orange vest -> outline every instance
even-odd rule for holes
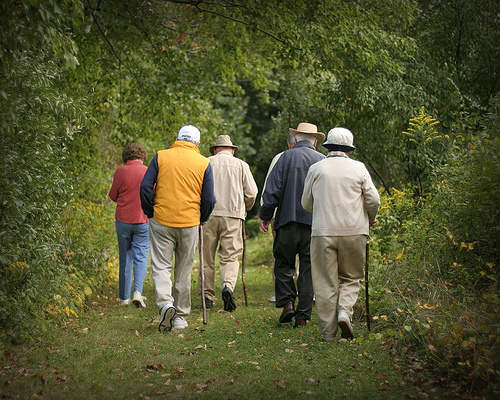
[[[169,149],[158,151],[157,155],[158,167],[158,174],[156,184],[154,211],[154,219],[163,225],[178,228],[197,226],[200,222],[200,209],[202,189],[204,175],[209,163],[208,159],[202,155],[195,144],[184,141],[175,141]]]

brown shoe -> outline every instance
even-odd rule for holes
[[[307,326],[309,321],[305,319],[299,318],[298,319],[296,318],[294,326],[294,328],[302,328],[306,326]]]
[[[286,323],[291,322],[295,314],[294,303],[290,300],[284,307],[279,319],[279,323]]]

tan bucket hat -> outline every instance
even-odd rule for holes
[[[216,139],[215,144],[211,146],[210,147],[209,149],[211,154],[213,155],[216,147],[230,147],[235,149],[238,150],[238,146],[234,145],[233,144],[231,140],[229,135],[219,135]]]
[[[302,122],[298,124],[297,129],[289,128],[291,134],[295,136],[297,134],[308,134],[314,136],[316,140],[320,141],[321,143],[325,138],[325,134],[317,131],[317,126],[313,124],[304,122]]]

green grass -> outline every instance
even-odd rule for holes
[[[157,398],[208,399],[272,399],[305,397],[312,398],[398,399],[405,398],[444,398],[443,394],[432,393],[417,386],[418,381],[392,362],[389,352],[380,341],[370,340],[360,321],[355,325],[357,339],[351,342],[323,343],[314,312],[311,324],[303,329],[294,329],[291,324],[278,325],[280,310],[268,301],[273,292],[270,265],[247,265],[247,284],[249,292],[249,306],[245,307],[241,281],[235,290],[237,309],[232,313],[221,311],[222,305],[220,294],[213,310],[208,311],[208,325],[203,325],[200,303],[197,293],[197,267],[193,271],[192,309],[188,329],[161,335],[157,330],[158,314],[154,301],[152,278],[148,275],[145,287],[148,307],[144,310],[118,305],[115,293],[99,296],[81,317],[37,339],[34,344],[13,348],[4,352],[0,376],[1,398],[94,399],[153,399]],[[268,238],[250,242],[246,259],[255,260],[262,257],[262,245]]]

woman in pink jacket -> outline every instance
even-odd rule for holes
[[[132,284],[132,270],[133,272],[133,303],[140,308],[146,308],[145,298],[142,294],[147,268],[149,248],[149,220],[142,210],[139,191],[141,182],[147,168],[143,163],[148,155],[145,150],[139,143],[133,143],[126,146],[122,153],[123,164],[115,172],[112,186],[108,195],[117,204],[115,216],[119,250],[119,296],[121,304],[126,305],[130,303],[130,296]]]

